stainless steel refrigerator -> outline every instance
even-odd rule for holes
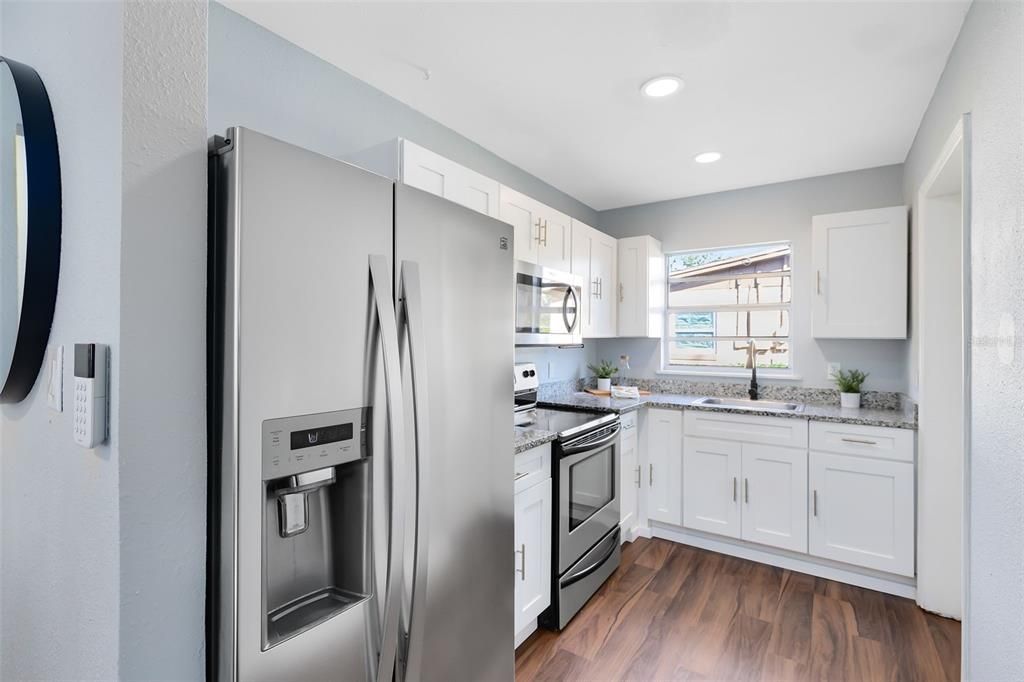
[[[509,225],[375,174],[243,128],[232,128],[210,148],[210,521],[207,631],[210,680],[512,680],[514,675],[512,395],[509,372],[514,358],[512,229]]]

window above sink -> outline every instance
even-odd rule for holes
[[[791,268],[792,250],[789,241],[762,244],[731,246],[695,251],[680,251],[666,254],[666,307],[662,370],[666,372],[741,376],[749,373],[749,345],[755,343],[757,368],[767,376],[789,377],[792,373],[792,350],[790,342],[790,311],[792,299]]]

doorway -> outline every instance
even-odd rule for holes
[[[919,296],[916,314],[918,346],[918,499],[917,600],[921,608],[949,617],[963,620],[966,610],[967,530],[966,479],[969,455],[970,374],[968,334],[970,329],[969,172],[969,115],[965,115],[957,124],[918,191],[917,200],[919,245],[916,260]]]

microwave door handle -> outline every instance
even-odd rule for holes
[[[562,307],[562,314],[567,333],[572,333],[578,320],[578,314],[576,311],[578,307],[578,300],[572,286],[568,286],[565,297],[564,296]],[[569,298],[572,298],[574,311],[572,324],[569,322],[568,313]]]
[[[401,320],[407,337],[412,383],[415,466],[414,474],[416,515],[413,550],[413,575],[404,680],[417,681],[421,678],[421,665],[425,632],[428,554],[429,507],[428,503],[430,454],[429,419],[426,362],[425,327],[419,263],[403,260],[400,281]]]
[[[392,682],[395,672],[401,611],[402,579],[404,564],[404,514],[395,512],[396,499],[403,499],[405,491],[405,422],[397,326],[387,259],[381,255],[370,255],[369,260],[370,277],[378,323],[378,331],[383,357],[388,429],[390,442],[391,486],[389,502],[390,542],[381,639],[377,658],[375,679],[379,682]]]

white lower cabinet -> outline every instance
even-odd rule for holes
[[[744,443],[742,447],[743,504],[741,537],[745,540],[799,552],[807,552],[807,451],[767,445]]]
[[[636,412],[621,414],[621,428],[619,444],[620,514],[620,529],[623,542],[632,540],[635,530],[639,524],[639,501],[640,471],[638,441],[638,416]]]
[[[685,437],[684,442],[683,469],[683,525],[689,528],[737,538],[741,535],[739,492],[739,481],[741,474],[741,443],[702,438]]]
[[[537,618],[550,604],[552,510],[551,445],[545,444],[516,455],[514,459],[515,479],[514,511],[515,605],[515,629],[518,645],[520,635],[524,638],[535,628]]]
[[[681,410],[650,408],[646,418],[646,426],[647,474],[646,478],[647,492],[647,516],[651,520],[678,525],[682,524],[682,504],[683,414]]]
[[[811,451],[810,457],[810,521],[809,542],[811,555],[907,576],[914,576],[914,506],[914,463]]]
[[[683,525],[689,528],[805,553],[807,546],[807,521],[806,512],[807,488],[806,451],[760,444],[691,437],[684,438],[683,475]]]

